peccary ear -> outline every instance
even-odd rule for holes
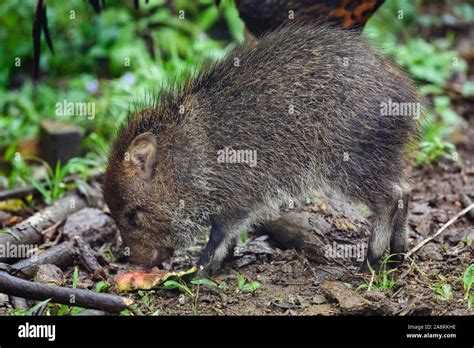
[[[152,133],[148,132],[139,135],[133,140],[128,149],[128,153],[129,159],[133,165],[137,168],[139,175],[143,180],[147,180],[151,179],[154,169],[156,165],[158,156],[157,151],[157,142],[155,137]]]

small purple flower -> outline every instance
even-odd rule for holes
[[[86,85],[86,87],[85,87],[88,92],[92,94],[96,94],[98,91],[99,87],[99,83],[97,79],[96,79],[89,81]]]
[[[126,84],[130,86],[134,84],[135,80],[135,77],[133,73],[129,72],[127,72],[121,77],[122,79],[125,83]]]

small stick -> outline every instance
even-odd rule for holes
[[[427,238],[418,244],[407,253],[405,254],[405,258],[407,258],[414,254],[417,251],[422,247],[429,242],[434,239],[442,233],[459,218],[467,213],[474,208],[474,202],[467,207],[461,211],[446,223],[433,235]]]
[[[7,228],[0,235],[0,245],[4,246],[5,250],[9,250],[10,246],[17,246],[17,248],[22,245],[36,246],[42,243],[43,239],[41,232],[61,220],[66,219],[69,215],[78,211],[87,206],[86,201],[80,196],[76,194],[67,195],[52,205],[36,213],[20,223],[11,228]],[[8,255],[0,255],[0,262],[4,262],[9,261],[10,257]]]
[[[133,299],[125,298],[120,296],[108,294],[104,294],[89,290],[68,288],[52,285],[47,285],[24,280],[13,276],[4,271],[0,271],[0,293],[4,293],[9,295],[41,301],[51,298],[52,302],[81,307],[96,309],[114,313],[130,308],[133,303]]]
[[[99,263],[92,248],[78,235],[73,236],[73,240],[77,249],[78,256],[81,261],[82,265],[93,275],[93,280],[107,279],[107,276],[105,270]]]

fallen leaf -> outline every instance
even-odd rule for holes
[[[164,282],[171,277],[174,277],[178,279],[182,277],[196,272],[197,270],[194,265],[192,268],[186,271],[175,272],[171,272],[164,270],[154,269],[150,271],[141,270],[139,271],[130,272],[118,275],[115,278],[116,286],[118,291],[122,292],[138,290],[147,290],[151,289],[160,284]]]
[[[23,221],[23,218],[18,216],[12,215],[2,221],[3,226],[6,227],[11,227]]]
[[[0,201],[0,210],[6,211],[9,212],[17,212],[22,210],[26,208],[26,206],[22,199],[11,199],[4,201]]]

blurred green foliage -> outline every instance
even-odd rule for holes
[[[95,103],[95,116],[92,121],[86,117],[64,117],[81,125],[87,131],[83,144],[85,156],[100,162],[105,160],[109,145],[117,127],[124,119],[131,105],[135,102],[143,100],[148,92],[156,93],[169,82],[197,69],[207,59],[215,60],[222,56],[236,42],[243,40],[243,24],[232,1],[224,0],[218,9],[213,0],[186,1],[178,0],[171,2],[172,8],[166,6],[166,1],[141,1],[138,12],[127,1],[107,1],[107,7],[97,16],[87,2],[80,0],[64,2],[47,2],[48,22],[56,54],[51,54],[43,41],[40,68],[44,74],[36,85],[32,80],[33,56],[31,29],[35,1],[31,0],[19,5],[14,1],[0,2],[0,40],[2,55],[0,63],[0,151],[3,155],[3,160],[12,164],[7,168],[0,167],[0,186],[11,187],[23,184],[30,173],[24,160],[14,157],[19,142],[25,139],[34,138],[37,133],[40,120],[55,117],[56,104],[63,101]],[[14,66],[19,58],[21,66]]]
[[[454,32],[448,31],[444,37],[428,40],[420,36],[422,29],[433,29],[444,24],[440,17],[427,13],[417,12],[426,1],[391,0],[386,2],[367,24],[365,31],[369,38],[374,42],[408,72],[417,84],[422,94],[428,97],[432,102],[422,120],[423,134],[416,159],[417,164],[432,163],[440,157],[444,157],[457,161],[458,157],[454,146],[450,141],[450,136],[456,128],[465,126],[466,122],[452,107],[446,84],[455,72],[466,73],[467,65],[454,48],[455,38]],[[452,6],[453,14],[458,16],[460,21],[474,24],[474,7],[466,3],[460,3]],[[472,93],[471,84],[467,82],[464,89],[466,95]],[[440,7],[444,2],[439,1]]]
[[[38,176],[49,176],[54,183],[54,173],[51,169],[38,171],[31,167],[38,164],[16,157],[20,141],[36,137],[39,122],[43,119],[55,117],[55,104],[62,101],[95,103],[95,118],[60,116],[78,123],[85,131],[86,137],[83,143],[84,157],[102,166],[105,160],[109,145],[117,127],[124,119],[131,105],[144,99],[147,92],[157,93],[172,80],[198,68],[203,61],[218,59],[237,42],[243,40],[243,24],[232,0],[222,0],[218,9],[213,0],[152,0],[148,5],[142,0],[138,11],[133,8],[131,1],[107,0],[105,9],[97,16],[88,2],[83,0],[59,1],[46,1],[49,26],[55,50],[54,56],[48,49],[43,38],[40,68],[43,73],[38,83],[32,82],[33,54],[31,31],[35,0],[20,2],[11,0],[0,1],[0,142],[3,165],[0,164],[0,188],[34,183]],[[425,136],[421,144],[418,163],[432,162],[441,156],[449,155],[454,148],[449,141],[450,132],[464,122],[453,109],[444,85],[456,71],[466,71],[466,65],[453,48],[454,34],[450,33],[434,41],[429,41],[419,36],[419,29],[439,25],[440,18],[416,12],[422,1],[390,0],[385,3],[369,22],[365,30],[367,35],[411,74],[420,87],[421,92],[433,99],[433,106],[424,122]],[[468,21],[473,17],[472,6],[462,3],[454,7],[454,12]],[[463,93],[474,94],[473,84],[463,86]],[[54,199],[49,191],[44,193],[46,200]],[[403,18],[398,20],[399,11],[403,11]],[[60,189],[53,196],[60,197]]]

